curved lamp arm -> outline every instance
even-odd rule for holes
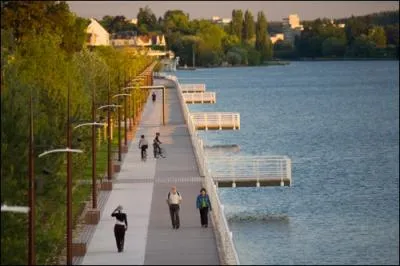
[[[132,95],[123,93],[121,94],[117,94],[111,97],[113,98],[121,96],[129,96],[129,97]]]
[[[24,213],[28,213],[30,209],[29,207],[19,206],[8,206],[5,204],[1,206],[1,212],[11,212]]]
[[[117,105],[114,104],[110,105],[105,105],[98,108],[97,109],[99,110],[103,108],[110,107],[123,107],[121,105]]]
[[[66,148],[64,149],[56,149],[47,151],[42,153],[38,156],[39,158],[51,153],[64,152],[69,152],[82,153],[83,151],[78,149],[74,149]]]
[[[74,127],[74,129],[76,129],[83,126],[86,126],[93,125],[91,126],[95,125],[93,126],[99,125],[104,126],[107,124],[105,123],[99,123],[95,122],[93,123],[86,123],[80,124]]]

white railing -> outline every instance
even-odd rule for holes
[[[198,92],[204,92],[206,89],[205,84],[180,84],[181,88],[181,92],[185,93]]]
[[[204,185],[207,190],[211,200],[212,208],[211,216],[213,219],[218,237],[221,244],[220,246],[225,263],[229,265],[239,265],[240,263],[235,247],[232,233],[229,228],[229,226],[224,213],[224,207],[221,202],[218,195],[217,189],[212,178],[208,173],[206,163],[204,147],[202,139],[197,134],[194,122],[189,113],[189,109],[184,101],[180,84],[175,76],[168,76],[165,78],[175,81],[178,93],[178,97],[180,101],[184,117],[188,127],[189,134],[190,134],[197,162],[200,169],[200,175],[204,177]]]
[[[240,129],[240,113],[220,112],[192,112],[190,114],[194,121],[196,128],[204,128],[205,130],[212,129],[220,129],[220,130],[225,128]]]
[[[286,156],[234,156],[232,157],[226,156],[224,157],[213,157],[212,160],[207,161],[207,167],[209,170],[211,175],[215,181],[224,180],[237,180],[256,179],[257,181],[272,180],[280,180],[282,186],[284,181],[289,181],[289,185],[292,183],[291,172],[291,160]]]
[[[184,99],[186,103],[216,103],[216,93],[214,92],[204,92],[202,93],[184,93],[183,95],[183,99]]]

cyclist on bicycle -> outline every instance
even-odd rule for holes
[[[161,156],[161,149],[160,144],[162,144],[162,143],[159,139],[160,133],[158,132],[157,131],[156,136],[153,141],[153,148],[154,158],[155,158],[159,157],[156,155],[160,154]]]
[[[148,141],[146,140],[144,135],[141,135],[141,138],[139,142],[139,149],[141,149],[141,155],[142,161],[145,157],[145,154],[148,147]]]

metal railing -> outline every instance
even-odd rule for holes
[[[207,160],[207,166],[214,181],[225,180],[223,179],[234,180],[256,179],[257,181],[268,180],[280,180],[282,186],[284,181],[289,181],[290,185],[292,181],[291,172],[291,160],[286,156],[234,156],[230,157],[226,156],[224,157],[212,157],[212,160]]]
[[[240,129],[240,113],[222,112],[192,112],[190,114],[197,128],[204,128],[205,130],[212,129],[218,129],[220,130],[225,128]]]
[[[214,92],[204,92],[202,93],[184,93],[183,95],[183,99],[184,99],[186,103],[216,103],[216,93]]]
[[[206,89],[205,84],[180,84],[181,88],[181,92],[185,93],[185,92],[189,93],[194,92],[204,92]]]
[[[197,134],[194,121],[184,100],[181,86],[175,76],[166,76],[166,78],[175,81],[178,93],[178,97],[180,101],[184,117],[188,127],[189,134],[190,134],[197,162],[200,169],[200,175],[204,177],[204,185],[210,196],[212,207],[211,215],[213,219],[220,244],[220,248],[224,262],[229,265],[239,265],[240,263],[235,247],[233,239],[233,235],[229,228],[229,226],[224,213],[224,207],[222,204],[218,195],[217,188],[212,178],[209,174],[207,169],[206,160],[203,142],[201,138]]]

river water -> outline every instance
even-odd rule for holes
[[[292,171],[293,185],[288,187],[244,188],[220,188],[219,191],[233,235],[241,264],[399,264],[399,61],[348,61],[344,62],[294,62],[286,66],[202,69],[175,72],[181,83],[205,83],[208,91],[215,91],[217,95],[217,104],[189,105],[190,111],[240,112],[242,129],[236,131],[209,132],[200,134],[208,146],[237,144],[241,151],[231,156],[286,155],[292,160]]]

